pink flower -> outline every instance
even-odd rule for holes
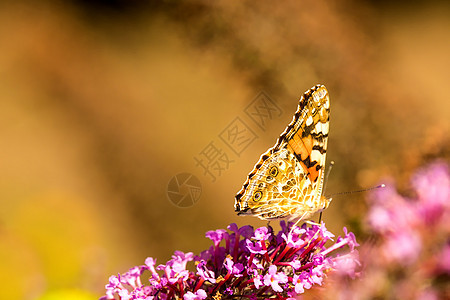
[[[207,261],[203,260],[199,262],[197,266],[197,274],[204,280],[205,280],[215,284],[216,280],[214,277],[214,272],[210,270],[206,267],[206,262]]]
[[[270,234],[268,232],[268,228],[266,227],[261,227],[257,229],[256,229],[254,233],[254,237],[253,238],[258,241],[267,240],[270,236]]]
[[[235,264],[230,258],[231,257],[227,257],[224,263],[225,268],[227,269],[229,273],[239,277],[243,275],[241,274],[244,268],[242,264],[240,263]]]
[[[268,275],[267,273],[264,277],[264,284],[267,286],[271,286],[274,291],[277,292],[282,292],[283,290],[280,286],[279,284],[288,282],[288,277],[283,273],[277,271],[277,266],[273,265],[269,267]]]
[[[257,254],[264,254],[268,251],[265,249],[263,249],[263,248],[260,241],[258,241],[254,242],[250,240],[246,240],[246,245],[250,252]]]
[[[339,256],[334,260],[334,267],[339,274],[342,275],[348,276],[353,279],[358,275],[355,271],[356,270],[362,265],[359,261],[359,257],[358,252],[354,251],[354,252]]]
[[[253,278],[253,281],[256,288],[257,289],[258,289],[262,286],[264,285],[263,282],[263,276],[258,274]]]
[[[219,229],[214,231],[208,231],[205,236],[213,241],[216,248],[225,237],[225,236],[229,234],[224,230],[223,229]]]
[[[296,228],[287,234],[283,233],[282,234],[281,236],[286,242],[289,247],[297,247],[301,245],[305,241],[302,239],[302,235],[307,232],[305,231],[307,230],[303,229],[296,227],[298,228]]]
[[[393,261],[399,264],[403,265],[407,265],[413,263],[418,257],[420,253],[422,246],[422,242],[420,237],[416,233],[411,230],[403,230],[389,235],[383,248],[384,255],[389,261]]]
[[[201,300],[206,298],[207,296],[206,292],[202,289],[200,289],[195,292],[195,293],[190,292],[190,291],[185,294],[184,293],[183,299],[186,300]]]
[[[419,200],[419,205],[418,209],[420,214],[426,223],[430,223],[431,224],[439,221],[444,213],[450,211],[450,179],[448,166],[444,164],[436,163],[428,168],[417,173],[413,178],[412,182],[417,192]]]
[[[255,230],[249,226],[238,228],[235,223],[228,226],[231,233],[224,230],[208,231],[207,236],[215,244],[197,256],[177,250],[168,262],[155,267],[156,261],[152,258],[147,258],[144,265],[134,267],[124,274],[111,277],[102,300],[111,299],[147,300],[156,299],[179,299],[190,300],[205,299],[209,295],[221,294],[223,298],[232,297],[242,297],[247,299],[272,298],[284,299],[288,296],[295,297],[298,293],[315,285],[321,285],[325,277],[325,272],[333,269],[333,261],[340,257],[330,255],[338,248],[340,252],[345,245],[353,253],[357,244],[353,235],[345,230],[345,236],[329,247],[325,247],[325,242],[333,235],[326,229],[324,224],[309,226],[305,224],[300,228],[296,227],[292,230],[295,236],[286,241],[281,236],[287,236],[293,225],[282,222],[282,230],[275,234],[272,228],[262,227]],[[147,284],[141,284],[141,277],[147,269],[150,274]],[[188,267],[188,263],[195,261],[196,268]],[[225,240],[224,247],[220,246],[221,240]]]
[[[440,269],[440,270],[448,275],[450,275],[450,244],[446,244],[442,250],[438,257],[438,269]]]
[[[306,272],[302,272],[302,273],[294,275],[293,280],[294,287],[297,294],[301,294],[304,293],[304,289],[306,288],[307,289],[311,288],[312,285],[308,282],[308,277],[309,277]]]

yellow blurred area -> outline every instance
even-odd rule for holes
[[[6,1],[0,4],[0,259],[1,299],[96,299],[102,295],[109,276],[124,271],[151,256],[163,264],[175,250],[199,252],[211,245],[204,235],[206,231],[225,227],[232,222],[262,226],[267,223],[248,217],[237,217],[234,212],[234,196],[261,154],[274,143],[295,112],[299,95],[317,83],[326,84],[331,96],[331,117],[328,159],[336,162],[327,188],[329,194],[373,186],[388,176],[402,182],[413,169],[432,159],[449,159],[450,95],[448,84],[450,73],[450,6],[444,2],[426,2],[414,5],[344,1],[286,1],[281,4],[267,1],[210,1],[190,0],[175,4],[132,1],[44,1],[40,2]],[[258,138],[238,156],[222,145],[235,162],[213,182],[193,160],[211,141],[220,142],[218,136],[235,117],[241,117],[253,128]],[[344,225],[358,232],[366,207],[363,194],[335,198],[324,216],[331,231],[340,232]],[[182,172],[193,173],[202,182],[202,196],[196,204],[187,208],[176,207],[167,199],[167,185],[172,176]],[[244,110],[263,89],[281,110],[282,116],[271,119],[265,131],[246,120]]]

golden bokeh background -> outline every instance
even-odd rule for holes
[[[236,216],[233,207],[235,195],[261,153],[271,146],[290,121],[302,93],[317,83],[325,84],[329,90],[332,107],[328,159],[336,162],[327,187],[328,194],[370,187],[391,177],[407,190],[407,177],[413,169],[436,158],[449,159],[450,97],[450,6],[444,2],[410,2],[318,1],[200,1],[117,1],[2,1],[0,5],[0,235],[1,299],[96,299],[103,294],[109,275],[125,271],[152,256],[163,264],[175,250],[200,252],[211,244],[204,236],[205,231],[226,227],[231,222],[261,226],[267,224],[254,218]],[[367,207],[364,194],[335,197],[324,217],[330,229],[339,234],[345,225],[358,234]],[[196,204],[188,208],[179,208],[168,201],[167,186],[172,176],[182,172],[193,173],[202,183],[202,195]],[[239,156],[233,154],[217,137],[235,117],[242,117],[259,137]],[[196,164],[194,159],[212,140],[235,161],[213,183]],[[283,113],[271,119],[265,131],[245,119],[244,110],[261,91],[265,91]]]

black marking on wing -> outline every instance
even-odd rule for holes
[[[312,96],[312,94],[320,88],[323,86],[321,85],[316,85],[301,96],[299,103],[298,108],[291,122],[285,130],[278,139],[276,144],[273,149],[278,149],[282,147],[291,137],[297,133],[297,131],[293,132],[293,130],[295,126],[300,119],[302,113],[309,100]],[[306,127],[302,134],[303,137],[304,132],[307,132]],[[311,132],[311,130],[308,131]]]
[[[316,125],[317,124],[312,123],[311,125],[307,126],[305,126],[301,136],[303,137],[301,138],[304,138],[308,136],[313,135],[312,131],[313,131]]]
[[[326,153],[326,149],[325,149],[320,145],[314,145],[312,148],[312,150],[316,150],[320,152],[322,154]]]
[[[316,161],[312,161],[311,163],[310,156],[308,156],[303,160],[302,160],[300,155],[296,154],[294,154],[295,156],[298,160],[298,161],[303,162],[307,169],[308,169],[315,166],[315,165],[319,163]]]

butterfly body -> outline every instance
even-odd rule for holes
[[[274,146],[264,153],[248,177],[242,188],[236,196],[235,209],[239,215],[253,215],[265,220],[285,218],[289,220],[308,219],[315,213],[327,208],[331,199],[322,196],[325,163],[329,125],[329,118],[330,108],[328,92],[323,85],[317,85],[305,93],[300,99],[298,108],[292,121],[281,135]]]

